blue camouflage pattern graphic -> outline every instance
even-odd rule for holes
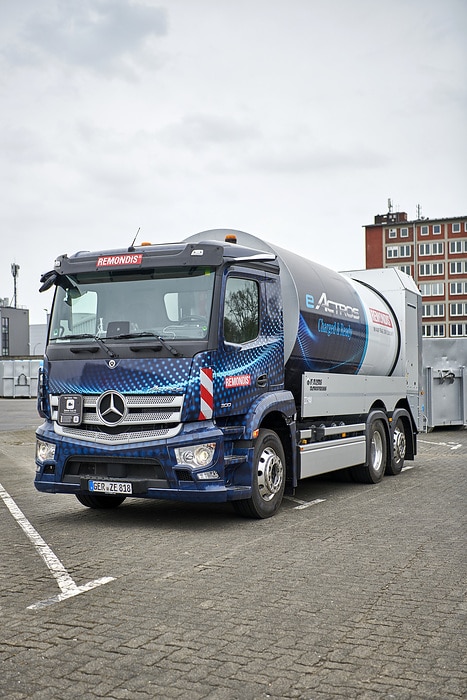
[[[214,416],[219,418],[246,413],[252,402],[258,395],[270,390],[284,388],[282,313],[278,287],[272,279],[260,295],[261,317],[260,336],[242,349],[233,352],[220,343],[218,350],[199,353],[192,358],[158,357],[116,359],[113,368],[109,359],[70,359],[52,363],[45,360],[44,369],[48,382],[48,391],[52,394],[63,394],[70,393],[98,395],[112,388],[123,394],[185,395],[182,422],[197,421],[200,409],[200,370],[204,367],[211,367],[214,371]],[[226,377],[250,376],[250,384],[245,386],[226,386]],[[266,386],[258,386],[256,382],[262,375],[267,375]]]
[[[49,379],[49,390],[52,394],[69,393],[92,394],[99,394],[110,389],[115,389],[125,394],[145,394],[152,393],[183,394],[190,375],[192,358],[137,358],[133,359],[116,359],[114,367],[109,366],[109,360],[85,360],[71,359],[47,364]]]

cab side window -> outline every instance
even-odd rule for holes
[[[259,289],[256,281],[237,277],[229,277],[227,281],[224,308],[224,338],[226,342],[241,344],[255,339],[259,333]]]

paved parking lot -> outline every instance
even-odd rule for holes
[[[239,519],[228,506],[208,506],[129,499],[116,511],[102,512],[83,508],[73,496],[40,494],[33,488],[35,406],[32,400],[0,400],[0,547],[0,697],[21,700],[84,698],[138,699],[167,698],[250,700],[267,698],[334,699],[460,699],[466,697],[465,647],[465,588],[467,568],[465,554],[465,479],[467,468],[467,430],[443,430],[420,436],[418,459],[398,477],[388,477],[376,486],[358,485],[341,478],[312,479],[302,483],[294,500],[286,500],[278,516],[262,522]]]

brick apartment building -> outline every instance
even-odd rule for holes
[[[467,337],[467,216],[435,219],[424,218],[408,221],[406,212],[392,212],[390,206],[390,211],[383,215],[375,215],[374,224],[365,226],[366,264],[367,269],[386,267],[396,267],[411,275],[421,291],[423,300],[422,335],[428,338],[452,338]]]

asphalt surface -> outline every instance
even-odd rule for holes
[[[286,500],[276,517],[263,521],[242,520],[226,505],[209,506],[130,499],[113,512],[84,509],[73,496],[39,494],[33,487],[35,406],[33,399],[2,399],[0,409],[0,698],[38,700],[105,698],[131,700],[161,698],[260,700],[267,698],[394,700],[459,700],[466,697],[466,607],[465,504],[467,460],[467,430],[439,430],[419,436],[419,456],[405,471],[374,486],[354,484],[342,477],[310,479],[301,483],[294,500]]]

